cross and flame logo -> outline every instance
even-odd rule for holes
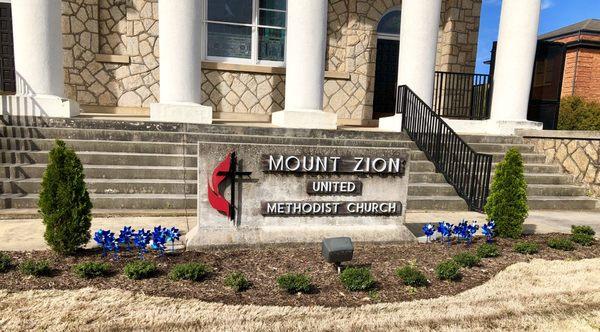
[[[236,217],[235,195],[236,191],[236,180],[238,176],[250,176],[252,172],[243,172],[238,170],[237,152],[233,151],[228,153],[224,160],[217,165],[213,171],[211,179],[208,179],[208,200],[212,208],[218,211],[227,217],[230,221],[234,221]],[[225,184],[228,180],[230,184],[230,194],[231,196],[229,202],[224,196]]]

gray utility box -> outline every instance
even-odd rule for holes
[[[339,237],[337,238],[330,238],[322,240],[322,254],[325,259],[328,263],[339,263],[348,261],[352,260],[354,251],[353,244],[351,238],[347,237]]]

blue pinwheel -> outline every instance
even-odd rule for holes
[[[153,250],[158,251],[161,257],[164,253],[166,246],[166,233],[167,229],[160,226],[156,226],[158,227],[155,227],[152,233],[152,242],[151,247]]]
[[[100,229],[94,234],[94,238],[95,242],[99,244],[102,248],[102,257],[106,257],[109,251],[115,251],[115,255],[118,251],[118,245],[116,245],[114,235],[110,230],[104,230]]]
[[[493,242],[493,237],[495,236],[495,232],[494,232],[496,227],[495,222],[492,220],[486,224],[482,226],[482,232],[484,236],[486,236],[488,244],[489,243]]]
[[[144,253],[148,252],[147,247],[150,242],[151,238],[151,232],[149,231],[145,231],[144,229],[140,229],[139,231],[135,233],[134,240],[134,244],[138,251],[139,256],[142,260],[143,258]]]
[[[431,224],[425,224],[422,229],[427,238],[427,242],[429,242],[431,237],[435,232],[435,227]]]
[[[125,226],[120,232],[120,234],[118,238],[118,243],[125,245],[127,251],[131,251],[134,237],[135,230],[133,230],[131,226]]]
[[[441,235],[442,239],[442,243],[444,241],[444,237],[448,242],[448,245],[449,243],[450,245],[453,226],[452,224],[445,222],[439,222],[437,230]]]
[[[465,229],[465,235],[464,237],[467,242],[468,246],[472,244],[472,241],[479,228],[475,220],[472,224],[466,226]]]
[[[180,234],[181,236],[179,229],[173,227],[165,231],[166,239],[166,241],[171,243],[171,252],[174,253],[175,249],[174,250],[174,245],[175,241],[180,239]]]

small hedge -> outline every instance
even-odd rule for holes
[[[547,245],[551,248],[558,250],[567,251],[571,251],[575,249],[575,244],[570,240],[566,238],[552,238],[547,241]]]
[[[600,104],[596,102],[588,102],[579,97],[566,97],[561,100],[560,106],[558,126],[558,130],[600,130]]]
[[[224,282],[226,286],[231,288],[236,292],[241,292],[246,290],[250,288],[251,285],[243,273],[239,272],[235,272],[229,275],[228,275]]]
[[[157,267],[154,263],[146,261],[140,260],[141,261],[136,261],[128,263],[125,267],[124,272],[129,279],[138,280],[150,278],[156,275],[158,271]]]
[[[407,265],[396,270],[396,275],[403,281],[404,285],[415,287],[425,287],[430,283],[426,277],[419,269],[412,265]]]
[[[111,268],[108,263],[94,262],[86,262],[75,265],[73,269],[76,275],[82,278],[89,279],[108,276],[110,274]]]
[[[538,244],[530,242],[519,242],[513,245],[513,249],[514,251],[522,254],[531,255],[539,252],[540,247]]]
[[[468,252],[463,252],[454,256],[453,259],[456,263],[462,267],[468,268],[473,267],[479,264],[481,260],[478,256]]]
[[[310,277],[304,274],[295,274],[291,273],[280,276],[277,280],[278,286],[291,294],[300,293],[307,293],[311,290],[312,286]]]
[[[491,258],[500,256],[500,250],[497,246],[492,244],[485,243],[481,245],[480,245],[477,250],[477,255],[481,258]]]
[[[0,253],[0,273],[3,273],[8,271],[12,266],[12,261],[11,257],[6,254],[2,253]]]
[[[460,270],[460,266],[453,260],[447,260],[437,265],[435,269],[436,274],[439,279],[444,280],[450,280],[455,281],[460,280],[461,276]]]
[[[169,278],[173,280],[178,280],[201,281],[205,279],[209,274],[211,269],[207,265],[200,263],[186,263],[174,266],[169,274]]]
[[[592,236],[592,237],[595,236],[596,232],[589,226],[577,226],[573,225],[571,228],[571,234],[575,235],[576,234],[580,234]]]
[[[51,270],[49,263],[46,261],[27,260],[20,264],[20,270],[23,274],[38,277],[46,276],[50,276]]]
[[[340,275],[340,279],[345,288],[351,291],[364,291],[372,289],[375,285],[375,281],[373,277],[369,268],[361,268],[349,267],[344,269]]]

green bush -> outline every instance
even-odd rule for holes
[[[595,241],[594,236],[586,234],[578,233],[571,235],[571,240],[574,242],[579,244],[583,246],[592,246]]]
[[[412,265],[407,265],[397,269],[395,274],[402,280],[405,285],[415,287],[424,287],[428,285],[428,280],[426,277],[419,269]]]
[[[571,232],[573,235],[578,234],[588,235],[593,237],[597,233],[589,226],[577,226],[573,225],[571,228]]]
[[[285,274],[279,277],[277,280],[279,287],[285,290],[290,294],[301,293],[306,293],[310,291],[312,287],[311,281],[310,277],[304,274],[295,274],[291,273],[289,274]]]
[[[372,289],[375,285],[375,281],[373,277],[369,268],[363,268],[349,267],[344,269],[340,275],[340,279],[345,288],[351,291],[364,291]]]
[[[226,286],[231,288],[236,292],[241,292],[246,290],[250,288],[251,285],[243,273],[239,272],[235,272],[229,275],[228,275],[226,279],[225,280],[225,284]]]
[[[138,280],[150,278],[156,275],[158,271],[157,266],[153,263],[148,261],[140,260],[126,264],[124,271],[125,274],[129,279]]]
[[[2,253],[0,253],[0,273],[3,273],[8,271],[12,266],[12,261],[11,257],[6,254]]]
[[[466,267],[467,268],[473,267],[479,264],[481,260],[477,255],[467,252],[463,252],[458,254],[453,257],[453,260],[462,267]]]
[[[435,269],[436,274],[439,279],[444,280],[451,280],[455,281],[461,279],[460,266],[453,260],[447,260],[437,265]]]
[[[506,154],[503,161],[498,164],[496,168],[491,187],[491,191],[484,209],[489,220],[494,220],[496,224],[496,231],[498,236],[508,238],[517,238],[521,237],[523,229],[522,225],[528,215],[527,196],[527,186],[524,175],[524,169],[522,156],[516,149],[511,148]]]
[[[513,250],[516,252],[523,254],[531,255],[536,253],[539,252],[540,247],[538,244],[524,241],[525,242],[519,242],[513,245]]]
[[[173,280],[180,280],[201,281],[205,279],[209,274],[211,269],[207,265],[200,263],[186,263],[174,266],[169,274],[169,278]]]
[[[570,240],[566,238],[552,238],[547,241],[547,245],[551,248],[558,250],[567,251],[571,251],[575,249],[575,244]]]
[[[86,262],[75,265],[73,269],[76,275],[82,278],[88,279],[107,276],[110,274],[111,269],[110,264],[106,263],[98,262]]]
[[[477,255],[481,258],[491,258],[500,256],[500,249],[495,245],[487,243],[483,243],[485,244],[480,245],[477,250]]]
[[[72,148],[67,148],[63,141],[57,140],[54,147],[49,154],[49,163],[43,177],[38,205],[46,229],[44,237],[51,249],[58,253],[67,255],[72,254],[80,247],[86,244],[90,240],[91,212],[92,206],[84,179],[83,166]]]
[[[49,263],[46,261],[27,260],[20,264],[20,271],[24,274],[39,277],[46,276],[50,276],[51,270]]]
[[[558,126],[558,130],[600,130],[600,104],[596,102],[587,102],[579,97],[566,97],[561,100],[560,106]]]

